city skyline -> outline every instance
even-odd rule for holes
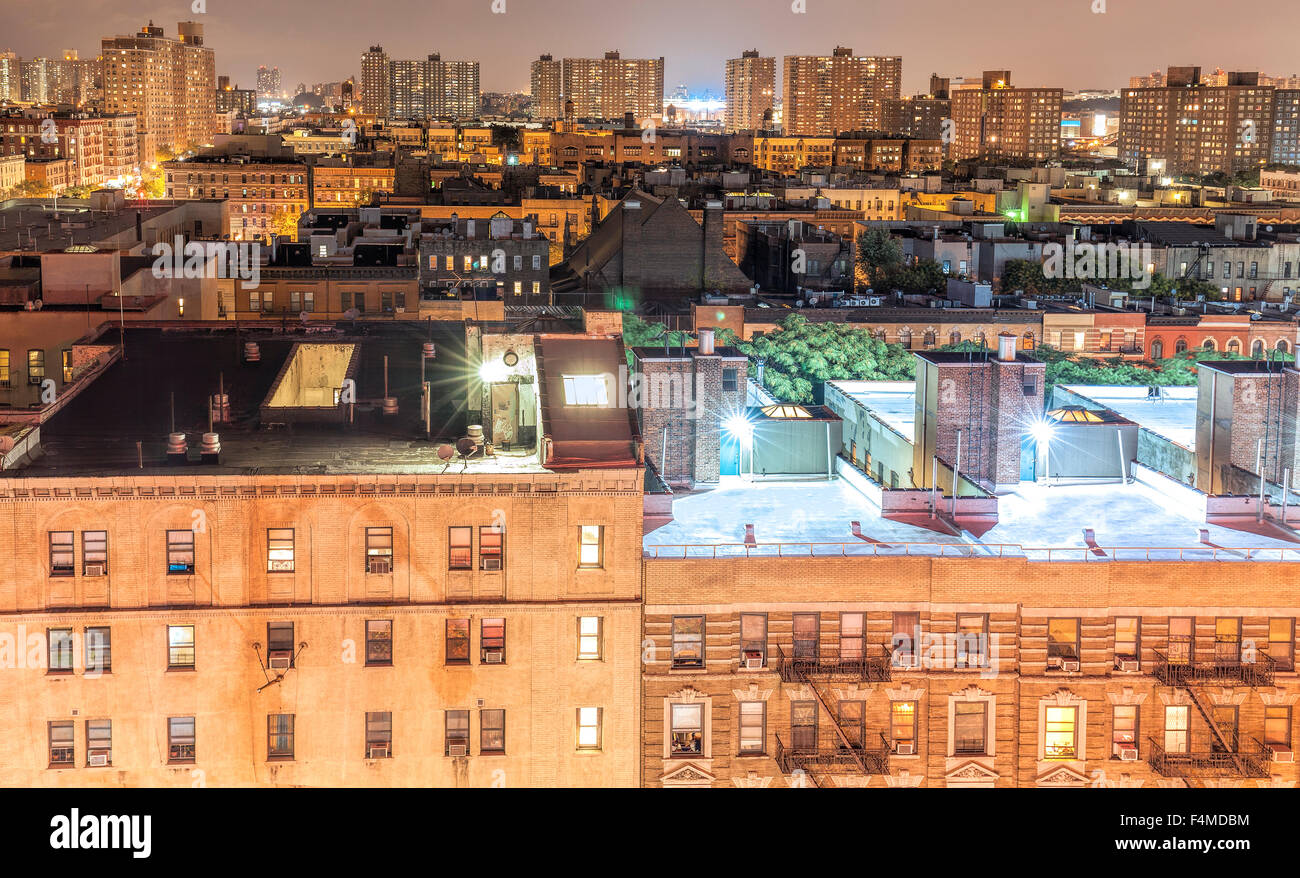
[[[382,45],[394,57],[421,57],[435,51],[447,58],[481,61],[484,91],[529,91],[529,64],[543,53],[561,57],[599,57],[606,50],[620,50],[625,58],[664,56],[666,92],[683,82],[691,93],[723,93],[725,61],[752,47],[765,56],[829,54],[835,46],[849,46],[858,54],[903,56],[903,94],[924,93],[929,75],[974,76],[984,69],[1014,67],[1019,83],[1058,87],[1069,91],[1124,88],[1130,77],[1175,64],[1255,70],[1276,75],[1294,74],[1296,63],[1283,35],[1300,29],[1300,8],[1283,2],[1267,3],[1258,15],[1231,19],[1203,29],[1202,21],[1221,7],[1206,0],[1156,0],[1131,10],[1107,0],[1107,13],[1094,12],[1095,0],[1074,0],[1046,10],[1030,0],[989,0],[979,17],[961,23],[961,41],[948,42],[924,27],[936,18],[915,8],[857,10],[850,0],[805,0],[806,12],[796,14],[786,0],[757,5],[728,2],[704,6],[673,0],[652,5],[634,5],[618,20],[597,0],[577,0],[560,8],[484,0],[467,9],[454,30],[445,30],[445,13],[412,0],[391,0],[388,15],[344,29],[334,26],[347,7],[339,0],[311,3],[289,0],[269,8],[246,0],[207,0],[198,14],[190,4],[126,6],[102,0],[72,0],[68,16],[57,21],[34,20],[11,32],[1,50],[9,49],[24,58],[49,56],[71,46],[90,55],[104,36],[134,33],[150,19],[171,31],[179,19],[204,23],[209,47],[216,48],[218,71],[240,84],[253,85],[259,65],[279,66],[286,84],[336,81],[360,75],[360,57],[369,45]],[[1034,52],[1031,45],[1042,32],[1087,48],[1104,39],[1106,51]],[[249,41],[249,19],[255,17],[268,34],[293,33],[295,40]],[[561,12],[585,24],[556,38],[546,24]],[[23,13],[17,0],[0,0],[0,19]],[[685,21],[689,14],[692,26],[667,29],[662,22]],[[1153,28],[1165,37],[1157,47],[1148,40]]]

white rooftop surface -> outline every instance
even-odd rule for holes
[[[888,425],[910,441],[914,436],[915,400],[915,382],[835,380],[831,383],[844,393],[873,411]]]
[[[1143,386],[1090,385],[1061,385],[1067,389],[1086,397],[1136,423],[1190,450],[1195,450],[1196,403],[1198,390],[1196,386],[1160,387],[1160,399],[1147,398],[1148,388]]]
[[[646,535],[642,541],[646,556],[659,558],[836,555],[1011,555],[1037,560],[1095,561],[1118,560],[1300,560],[1300,544],[1204,523],[1196,514],[1140,484],[1046,486],[1024,482],[1016,494],[1000,497],[999,523],[977,541],[881,518],[880,508],[844,480],[752,483],[730,476],[715,490],[679,496],[673,504],[674,521]],[[1092,528],[1103,556],[1090,551],[1085,540],[1084,528]],[[755,547],[744,545],[746,523],[755,526]],[[860,521],[861,532],[877,544],[853,535],[850,522]],[[1200,529],[1208,531],[1208,544],[1201,542]]]

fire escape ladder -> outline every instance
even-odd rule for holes
[[[1200,694],[1190,682],[1185,682],[1183,687],[1202,716],[1206,721],[1214,737],[1223,748],[1224,752],[1229,755],[1238,773],[1243,775],[1247,773],[1235,745],[1230,745],[1217,724]]]
[[[804,674],[805,681],[815,696],[822,709],[830,719],[832,727],[842,746],[849,752],[862,774],[867,775],[869,772],[861,755],[850,740],[839,723],[837,713],[832,711],[827,701],[820,691],[814,680],[808,675]]]

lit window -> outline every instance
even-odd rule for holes
[[[1278,669],[1289,671],[1294,668],[1294,619],[1287,617],[1269,618],[1269,631],[1268,654],[1276,663]]]
[[[603,564],[603,526],[595,525],[582,525],[580,529],[580,551],[579,566],[587,568],[600,568]]]
[[[577,406],[608,406],[608,398],[605,377],[600,375],[584,375],[582,376],[564,376],[563,379],[566,405]]]
[[[673,756],[688,755],[701,755],[703,751],[703,704],[695,703],[691,704],[674,704],[670,705],[671,727],[670,751]]]
[[[1263,744],[1275,750],[1291,750],[1291,728],[1292,708],[1288,705],[1271,705],[1265,707],[1264,739]]]
[[[1046,759],[1073,759],[1077,757],[1076,732],[1077,707],[1047,707],[1045,714],[1046,723],[1044,753]]]
[[[673,668],[704,668],[704,636],[705,616],[674,616],[672,623],[672,640],[671,659]]]
[[[1114,651],[1117,664],[1122,661],[1137,661],[1139,656],[1140,618],[1136,617],[1117,617],[1115,621],[1115,640]]]
[[[891,705],[890,728],[895,752],[909,753],[914,754],[915,750],[917,731],[917,701],[892,701]]]
[[[1170,753],[1186,753],[1188,749],[1189,737],[1189,723],[1190,707],[1185,705],[1166,705],[1165,710],[1165,740],[1164,749]]]
[[[268,572],[292,572],[294,568],[294,529],[268,529],[267,533],[268,547]]]
[[[579,707],[577,711],[578,735],[578,742],[577,746],[579,750],[599,750],[601,746],[602,717],[603,709],[596,707]]]
[[[602,617],[585,617],[578,618],[578,660],[598,660],[602,658],[602,629],[603,621]]]
[[[185,668],[192,669],[195,665],[195,630],[193,625],[182,625],[178,626],[168,626],[168,668]]]
[[[291,714],[269,714],[267,726],[267,754],[269,759],[291,760],[294,756],[294,722],[295,716]]]
[[[1048,619],[1048,651],[1049,665],[1054,658],[1077,660],[1079,656],[1079,619]]]

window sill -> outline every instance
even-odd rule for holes
[[[46,768],[50,770],[63,770],[76,769],[77,767],[75,763],[51,763]]]
[[[46,676],[71,676],[75,672],[70,668],[68,669],[47,669]]]
[[[393,667],[393,663],[390,660],[389,662],[366,662],[363,667],[372,668],[389,668]]]
[[[166,669],[168,673],[176,672],[187,673],[191,673],[195,671],[194,666],[176,666],[174,667],[170,666]]]
[[[768,754],[764,751],[747,751],[743,752],[737,753],[735,758],[744,759],[750,759],[767,758]]]
[[[168,760],[167,765],[191,765],[196,764],[197,760],[195,759],[186,759],[182,760]]]
[[[481,756],[505,756],[508,754],[503,750],[481,750],[478,755]]]
[[[268,762],[283,763],[296,761],[292,755],[287,756],[268,756],[266,760]]]

